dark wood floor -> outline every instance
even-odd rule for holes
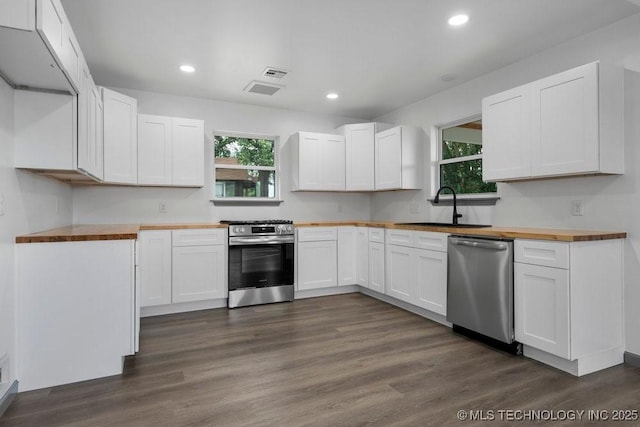
[[[525,425],[529,423],[500,420],[498,410],[556,410],[623,409],[640,410],[640,369],[622,365],[580,378],[576,378],[531,360],[506,354],[452,333],[450,329],[361,294],[349,294],[231,310],[221,309],[142,319],[140,352],[127,360],[124,375],[19,394],[0,421],[0,426],[319,426],[396,425],[413,426],[436,425]],[[469,409],[494,411],[495,421],[458,421],[456,412]],[[615,422],[610,425],[636,425],[640,423]],[[581,423],[569,422],[553,425],[576,425]]]

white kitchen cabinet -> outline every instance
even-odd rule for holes
[[[172,253],[172,301],[176,303],[226,298],[226,288],[225,273],[226,261],[224,245],[207,245],[203,246],[174,246]]]
[[[369,242],[369,270],[368,274],[369,278],[369,289],[373,290],[380,293],[385,293],[385,250],[384,243],[373,242]]]
[[[172,122],[171,117],[140,114],[138,114],[138,185],[171,185],[172,181]]]
[[[593,62],[483,99],[483,180],[494,181],[590,174],[620,174],[624,173],[623,102],[623,75],[621,69]]]
[[[0,26],[5,27],[28,31],[35,31],[35,19],[36,13],[34,0],[13,0],[11,1],[4,1],[0,2]]]
[[[369,233],[369,229],[366,227],[356,227],[356,283],[360,286],[368,288],[369,286]]]
[[[106,88],[101,88],[104,118],[103,122],[104,142],[104,181],[111,183],[128,184],[137,184],[137,100]]]
[[[313,191],[345,191],[345,137],[340,135],[325,134],[306,132],[298,132],[292,136],[290,143],[292,148],[292,179],[294,191],[308,190]]]
[[[345,136],[345,158],[346,176],[345,187],[346,191],[371,191],[375,190],[375,134],[392,127],[388,124],[371,122],[367,123],[347,124],[336,129],[337,133]]]
[[[516,339],[524,344],[524,355],[577,375],[582,375],[622,363],[624,351],[623,334],[623,243],[620,239],[596,241],[556,242],[517,239],[514,244],[514,322]]]
[[[483,181],[498,181],[515,177],[525,177],[531,175],[530,141],[530,117],[531,92],[527,87],[521,86],[483,99],[482,103],[483,143]]]
[[[353,226],[344,226],[342,227],[338,227],[337,253],[338,267],[338,286],[353,285],[357,283],[357,227]]]
[[[413,248],[395,245],[387,245],[386,252],[386,294],[393,297],[406,302],[412,302],[412,294],[414,293],[411,288],[414,284],[415,280],[411,272],[415,270],[414,263],[415,256]]]
[[[107,376],[122,374],[123,356],[133,354],[136,346],[135,240],[101,240],[97,241],[35,243],[16,244],[17,310],[17,376],[21,392]]]
[[[421,189],[422,165],[422,147],[420,137],[417,129],[405,126],[398,126],[382,132],[377,133],[375,137],[375,190],[417,189]]]
[[[181,186],[200,187],[204,186],[204,121],[195,119],[181,118],[173,117],[172,122],[172,185],[177,186]]]
[[[515,286],[514,311],[517,315],[516,328],[515,334],[518,341],[561,357],[568,359],[570,355],[569,312],[569,275],[568,270],[521,263],[514,263],[514,278]]]
[[[32,91],[16,90],[14,94],[14,134],[15,141],[14,166],[20,168],[71,171],[77,169],[77,98],[70,95]]]
[[[333,287],[338,285],[338,227],[301,227],[296,230],[297,241],[296,245],[297,257],[297,290],[306,290]]]
[[[36,10],[37,14],[36,23],[36,27],[43,40],[57,60],[72,85],[79,91],[81,75],[81,65],[83,58],[79,45],[66,16],[60,0],[38,0]]]
[[[140,260],[139,264],[142,301],[142,307],[165,306],[171,304],[223,299],[227,297],[227,230],[220,228],[204,228],[202,229],[153,230],[142,230],[139,237],[140,251]]]
[[[397,229],[386,229],[386,294],[398,299],[442,315],[446,315],[447,263],[447,233],[413,231]]]
[[[170,304],[172,301],[172,251],[171,230],[152,230],[139,232],[139,251],[140,255],[139,264],[139,285],[141,288],[141,307],[149,306]]]
[[[80,81],[78,99],[78,169],[82,170],[88,174],[100,180],[103,179],[104,172],[103,131],[103,112],[102,99],[100,93],[93,80],[86,63],[83,62],[80,75]]]

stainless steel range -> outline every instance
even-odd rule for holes
[[[295,230],[291,220],[262,220],[260,221],[220,221],[229,225],[229,250],[228,265],[229,269],[228,292],[228,304],[229,308],[277,302],[292,301],[294,296],[294,252]]]

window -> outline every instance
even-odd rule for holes
[[[227,132],[214,135],[214,157],[215,199],[220,200],[275,200],[277,196],[277,180],[276,137],[269,136],[240,134]]]
[[[483,182],[482,177],[482,122],[479,118],[475,120],[464,120],[458,124],[444,126],[439,128],[439,149],[437,165],[439,186],[450,186],[459,194],[473,194],[496,193],[496,184],[492,182]]]

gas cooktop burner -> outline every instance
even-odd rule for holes
[[[292,220],[271,219],[267,220],[224,220],[220,221],[221,224],[236,225],[250,225],[261,224],[259,225],[266,224],[292,224],[293,222]]]

